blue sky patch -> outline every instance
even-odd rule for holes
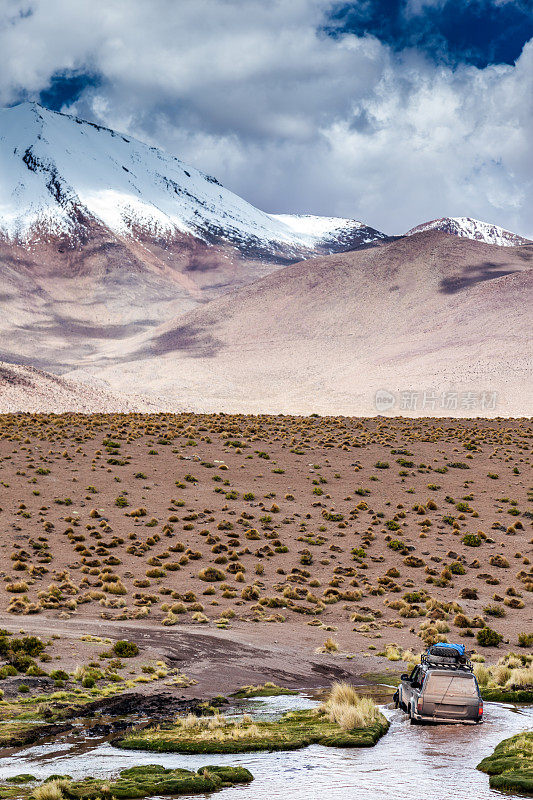
[[[492,63],[514,64],[520,54],[525,43],[533,37],[533,0],[429,0],[361,0],[360,2],[338,3],[333,12],[326,30],[333,37],[349,32],[358,35],[371,34],[397,51],[407,48],[415,48],[437,61],[453,65],[464,63],[483,68]]]
[[[57,74],[52,76],[49,87],[39,93],[39,102],[44,106],[52,110],[60,111],[64,104],[68,104],[76,101],[87,88],[100,85],[101,81],[96,75],[87,73],[69,73],[67,74]]]

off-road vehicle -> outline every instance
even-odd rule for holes
[[[397,691],[394,696],[395,705],[408,713],[412,725],[427,722],[446,723],[478,723],[482,721],[483,713],[483,704],[476,678],[473,673],[473,666],[466,658],[464,646],[439,643],[432,646],[422,656],[420,665],[415,666],[410,674],[403,674]]]

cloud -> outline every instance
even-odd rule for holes
[[[9,67],[0,73],[0,101],[6,104],[47,92],[68,111],[118,129],[166,149],[221,179],[227,186],[267,211],[352,215],[388,232],[399,232],[429,218],[445,215],[468,215],[493,221],[533,237],[530,216],[533,175],[529,144],[532,139],[533,43],[528,44],[515,65],[500,64],[479,69],[469,64],[445,65],[412,48],[401,51],[376,37],[337,30],[335,37],[326,32],[336,5],[330,0],[174,0],[76,0],[12,0],[0,10],[0,48]],[[417,0],[420,14],[424,4],[437,5],[441,0]]]

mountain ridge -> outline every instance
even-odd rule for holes
[[[223,240],[246,252],[255,249],[270,258],[278,256],[281,260],[302,258],[316,250],[325,254],[392,237],[358,220],[305,214],[264,213],[221,185],[219,181],[158,148],[106,127],[71,115],[49,110],[35,102],[25,102],[12,107],[0,109],[0,162],[5,183],[0,189],[0,235],[14,242],[55,235],[84,238],[75,225],[83,227],[84,217],[97,221],[119,236],[143,234],[169,241],[174,237],[191,236],[210,244]],[[500,226],[467,217],[445,217],[420,223],[402,235],[434,229],[500,246],[521,245],[529,240]],[[68,158],[74,151],[76,158]]]
[[[386,236],[356,220],[308,217],[314,224],[304,230],[296,224],[286,224],[283,218],[260,211],[221,185],[217,179],[183,163],[177,158],[131,137],[72,116],[48,110],[34,103],[24,103],[9,109],[0,109],[0,161],[5,181],[1,193],[0,231],[5,239],[21,244],[55,235],[83,241],[86,224],[97,221],[118,236],[147,236],[168,242],[189,235],[210,245],[223,240],[246,252],[254,249],[265,254],[297,258],[313,251],[324,239],[334,246],[335,231],[350,228],[364,242]],[[298,221],[297,215],[287,215],[287,220]]]
[[[406,236],[430,230],[436,230],[456,236],[499,246],[518,246],[531,243],[528,239],[494,224],[485,222],[468,217],[444,217],[420,224],[406,232]]]
[[[124,343],[118,343],[89,369],[108,382],[117,373],[116,387],[130,392],[140,385],[145,396],[172,398],[196,410],[236,413],[345,414],[375,414],[374,394],[383,388],[396,394],[398,413],[401,393],[410,390],[420,397],[453,392],[466,396],[497,393],[499,403],[491,410],[478,406],[464,409],[463,416],[492,415],[525,415],[531,411],[527,393],[531,375],[531,350],[528,337],[529,305],[527,299],[533,292],[533,246],[506,248],[452,237],[438,231],[428,231],[370,248],[315,258],[289,266]]]
[[[430,390],[429,378],[443,386],[481,384],[491,377],[506,392],[501,413],[524,413],[528,318],[524,314],[526,295],[531,291],[532,246],[524,238],[496,226],[466,218],[441,218],[391,238],[359,221],[306,214],[266,214],[222,187],[217,180],[184,164],[175,157],[109,129],[30,104],[0,112],[0,266],[3,319],[0,321],[0,361],[18,364],[17,395],[9,371],[0,383],[0,411],[28,385],[28,410],[32,394],[62,408],[76,403],[77,381],[81,405],[96,403],[97,391],[87,393],[87,381],[96,381],[112,404],[124,397],[127,408],[265,411],[278,413],[371,413],[370,392],[402,383]],[[63,375],[65,383],[57,384],[54,377]]]

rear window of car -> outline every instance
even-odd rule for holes
[[[468,698],[477,697],[477,688],[473,676],[441,675],[434,674],[429,676],[425,686],[424,691],[434,694]]]

